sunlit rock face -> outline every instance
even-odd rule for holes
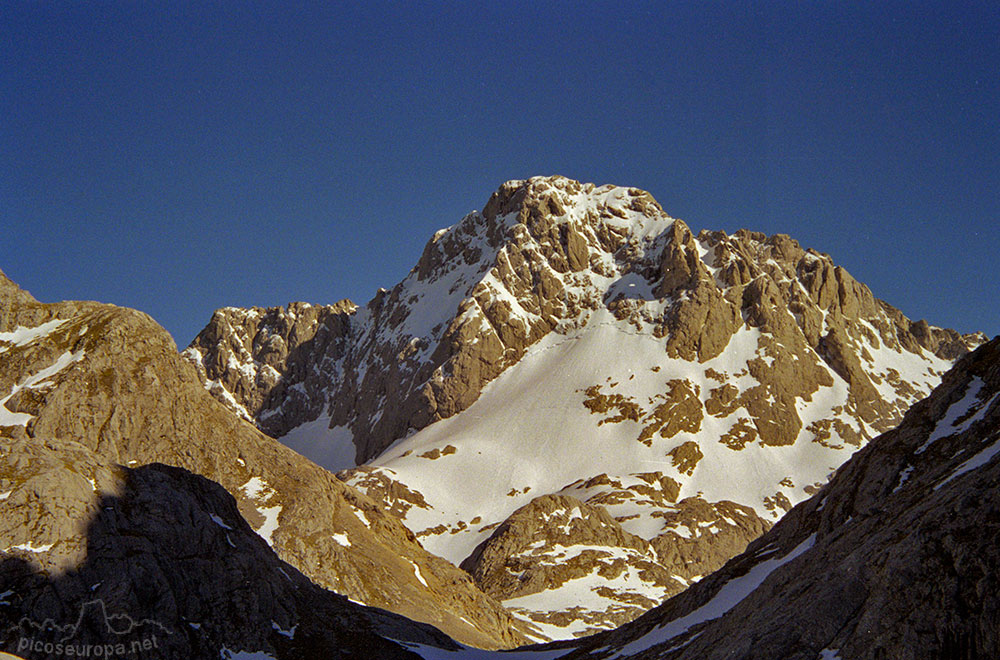
[[[325,307],[294,304],[284,308],[222,309],[185,352],[217,398],[265,431],[327,467],[398,515],[427,549],[470,569],[482,588],[506,601],[543,638],[575,636],[631,618],[718,567],[797,503],[815,493],[853,452],[900,422],[904,411],[931,391],[954,360],[986,339],[911,321],[822,254],[780,234],[692,232],[684,222],[669,217],[648,193],[632,188],[583,184],[559,176],[504,183],[480,210],[432,236],[410,275],[360,308],[346,301]],[[589,517],[607,514],[638,547],[552,537],[546,542],[552,496],[577,498]],[[547,570],[546,562],[572,555],[577,576]],[[561,603],[585,594],[573,617],[565,617]],[[498,572],[502,566],[526,581],[516,587]],[[611,548],[602,568],[591,546]]]
[[[810,499],[796,506],[765,534],[717,572],[629,624],[591,638],[558,657],[564,660],[628,659],[711,660],[737,657],[752,660],[776,658],[989,658],[1000,654],[1000,629],[996,626],[1000,588],[995,568],[1000,558],[996,539],[1000,529],[1000,432],[1000,337],[960,359],[932,394],[909,409],[898,427],[879,436],[842,465],[832,480]]]
[[[100,493],[116,493],[113,465],[137,469],[157,462],[181,468],[217,482],[233,497],[239,512],[267,548],[318,585],[365,604],[400,613],[412,619],[433,624],[463,642],[488,647],[513,646],[523,641],[518,624],[496,601],[483,594],[466,573],[422,548],[410,530],[368,497],[233,414],[206,391],[195,369],[179,355],[170,335],[143,312],[91,302],[39,303],[0,274],[0,450],[7,467],[0,471],[0,549],[12,548],[46,570],[61,570],[78,564],[86,557],[86,525],[99,509]],[[36,474],[37,462],[29,456],[9,453],[17,441],[24,447],[56,442],[66,470]]]

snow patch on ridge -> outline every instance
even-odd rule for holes
[[[982,417],[995,399],[996,395],[985,405],[979,399],[979,394],[986,383],[976,375],[968,384],[962,399],[952,404],[924,443],[914,453],[920,454],[927,450],[934,442],[948,436],[963,432]],[[977,405],[981,406],[976,414],[961,422],[958,421]]]
[[[222,518],[217,515],[211,512],[209,515],[211,519],[215,524],[224,529],[228,530],[232,530],[232,528],[224,522]]]
[[[410,564],[412,565],[415,575],[419,582],[425,587],[430,587],[422,575],[419,566],[414,562],[410,559]]]
[[[587,613],[601,613],[622,608],[623,604],[631,597],[640,596],[655,602],[661,602],[671,590],[643,580],[641,568],[628,565],[623,572],[611,579],[603,579],[599,574],[602,566],[595,566],[590,574],[569,580],[555,588],[503,601],[503,605],[515,616],[537,627],[551,639],[565,639],[594,630],[595,624],[585,619]],[[624,549],[605,546],[573,546],[566,555],[557,557],[559,562],[567,561],[587,550],[593,550],[608,555],[607,559],[621,558],[629,559],[629,552]],[[542,622],[532,618],[532,614],[547,614],[570,611],[580,607],[585,615],[574,619],[563,626]],[[621,595],[622,599],[601,595],[600,591]],[[611,628],[611,623],[597,627]]]
[[[775,495],[780,480],[795,473],[798,487],[781,491],[795,504],[809,496],[802,487],[826,481],[832,467],[842,463],[846,453],[810,441],[806,431],[793,446],[768,447],[755,443],[743,448],[739,461],[732,461],[733,450],[717,440],[733,426],[733,416],[722,418],[706,415],[697,434],[681,433],[667,440],[656,435],[648,447],[636,441],[642,425],[631,420],[598,426],[599,417],[581,410],[586,387],[607,383],[610,392],[627,394],[643,405],[662,393],[668,380],[683,379],[698,387],[702,401],[718,383],[704,375],[708,368],[728,375],[741,393],[760,384],[745,369],[748,361],[758,356],[759,329],[742,326],[721,355],[702,364],[667,357],[661,341],[617,319],[606,309],[598,308],[583,328],[563,335],[552,333],[530,347],[515,369],[507,370],[484,388],[478,400],[461,414],[435,423],[393,445],[369,465],[391,469],[395,480],[424,496],[430,508],[411,507],[403,520],[415,532],[445,528],[446,533],[425,533],[420,540],[430,551],[458,564],[493,531],[488,525],[500,522],[538,495],[559,492],[576,481],[603,473],[621,480],[636,472],[661,472],[682,484],[678,500],[701,493],[708,501],[729,500],[751,505],[761,517],[770,517],[763,498]],[[810,402],[799,401],[796,406],[806,425],[846,399],[847,387],[838,376],[833,385],[814,394]],[[704,456],[700,465],[727,465],[726,470],[695,469],[691,475],[677,471],[666,452],[688,440],[696,440]],[[643,507],[634,507],[637,511],[614,511],[614,515],[640,514],[639,518],[624,523],[625,529],[648,539],[664,531]],[[418,455],[451,444],[459,449],[447,462],[421,460]],[[457,494],[451,484],[472,481],[480,486]],[[683,536],[687,530],[678,527],[674,531]],[[469,524],[477,515],[483,523]]]
[[[937,490],[961,475],[985,465],[1000,453],[1000,439],[996,442],[982,450],[959,466],[953,473],[934,487],[934,490]]]
[[[27,543],[10,546],[3,550],[3,552],[7,552],[14,550],[36,553],[42,553],[50,551],[54,547],[54,543],[45,544],[36,546],[32,541]]]
[[[741,602],[762,584],[776,569],[798,557],[813,547],[816,537],[814,533],[800,543],[796,548],[780,558],[766,560],[753,567],[744,575],[730,580],[723,585],[713,598],[695,610],[686,615],[663,624],[636,640],[628,644],[608,660],[624,657],[666,642],[685,633],[691,628],[701,623],[721,617]]]
[[[245,494],[247,498],[254,502],[256,510],[265,520],[255,532],[260,536],[271,546],[273,546],[273,535],[279,525],[278,517],[283,507],[279,504],[268,506],[264,506],[275,494],[275,492],[262,477],[254,476],[239,488]]]
[[[59,356],[53,364],[25,378],[21,382],[14,385],[8,395],[0,399],[0,426],[25,426],[34,416],[27,413],[13,412],[6,407],[6,403],[21,390],[35,388],[44,385],[54,376],[70,365],[81,360],[85,357],[85,352],[81,350],[74,353],[66,352]]]
[[[40,338],[47,336],[56,330],[68,320],[65,319],[54,319],[31,328],[19,326],[10,332],[0,332],[0,353],[5,352],[14,347],[19,347],[27,345]]]

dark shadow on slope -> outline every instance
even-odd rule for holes
[[[179,468],[153,464],[133,469],[121,468],[122,487],[118,496],[102,496],[98,512],[86,529],[86,559],[77,568],[46,576],[30,558],[30,551],[10,549],[0,562],[0,649],[30,659],[78,657],[153,659],[218,658],[223,651],[264,651],[275,658],[415,658],[414,654],[392,639],[456,648],[455,643],[438,630],[381,610],[362,607],[315,585],[290,565],[281,561],[239,515],[234,499],[217,484]],[[57,499],[35,496],[51,508],[59,506]]]

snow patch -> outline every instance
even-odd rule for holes
[[[996,395],[986,405],[979,401],[978,396],[985,384],[983,380],[976,375],[968,384],[963,398],[950,406],[943,417],[938,423],[926,441],[914,453],[921,454],[932,444],[938,440],[948,436],[963,432],[982,416],[996,398]],[[981,404],[978,413],[958,424],[958,420],[969,412],[975,404]]]
[[[429,588],[429,586],[422,575],[420,570],[417,564],[410,560],[410,562],[413,568],[415,575],[420,583]]]
[[[85,351],[81,350],[75,353],[65,352],[51,365],[25,378],[19,383],[14,385],[8,395],[0,400],[0,426],[24,426],[33,418],[31,414],[10,411],[6,406],[7,402],[22,389],[33,388],[43,384],[68,366],[83,359],[85,355]]]
[[[909,479],[915,467],[909,464],[905,469],[901,471],[898,482],[897,486],[893,489],[892,493],[898,492],[905,484]]]
[[[359,519],[366,528],[370,528],[370,523],[367,518],[366,514],[362,511],[358,509],[352,509],[352,513]]]
[[[516,617],[536,626],[551,639],[570,639],[581,633],[594,630],[595,625],[579,617],[562,626],[535,621],[530,617],[533,612],[545,613],[560,612],[578,608],[591,612],[604,612],[622,607],[622,603],[630,596],[640,596],[659,603],[667,596],[668,589],[643,580],[641,569],[635,566],[627,566],[624,572],[611,579],[600,576],[601,566],[596,566],[590,574],[569,580],[556,588],[503,601],[503,605]],[[554,555],[552,563],[561,563],[580,555],[583,551],[592,550],[606,554],[609,561],[618,558],[630,559],[630,554],[639,554],[626,549],[603,546],[572,546],[568,548],[558,545],[549,553]],[[599,590],[608,589],[623,599],[601,595]]]
[[[357,464],[355,459],[356,449],[351,430],[345,426],[330,427],[330,416],[325,414],[313,421],[302,424],[294,428],[278,439],[282,444],[332,472],[353,467]]]
[[[746,363],[757,355],[760,330],[743,326],[722,355],[704,364],[666,357],[661,341],[617,319],[607,309],[595,309],[586,326],[565,334],[551,333],[529,348],[515,369],[509,369],[487,385],[477,401],[461,414],[435,423],[393,445],[368,465],[393,470],[393,479],[424,496],[429,508],[411,507],[403,520],[411,530],[425,530],[442,525],[456,532],[422,536],[421,541],[428,550],[458,564],[491,532],[479,525],[456,529],[458,523],[478,517],[487,521],[502,521],[538,495],[562,492],[567,485],[598,474],[621,475],[650,471],[664,472],[683,485],[679,499],[703,492],[707,501],[732,500],[754,505],[762,517],[771,515],[763,507],[763,497],[774,495],[775,485],[789,473],[789,465],[809,467],[802,478],[805,484],[825,479],[835,452],[808,441],[782,448],[748,446],[737,463],[732,460],[733,451],[717,441],[732,425],[734,420],[706,416],[698,434],[683,434],[667,439],[656,436],[648,447],[637,440],[643,425],[630,420],[615,424],[598,424],[603,416],[587,414],[584,404],[586,388],[602,384],[606,393],[623,393],[647,409],[672,379],[687,380],[698,387],[702,397],[719,384],[704,375],[708,367],[729,374],[741,391],[760,384],[747,372]],[[687,440],[700,440],[705,464],[726,465],[726,470],[696,470],[693,475],[679,473],[665,453]],[[663,531],[661,523],[646,515],[624,524],[627,530],[649,539]],[[419,460],[420,453],[450,444],[458,448],[447,462]],[[474,482],[478,488],[457,494],[449,483]],[[651,365],[649,369],[635,370],[635,364]]]
[[[224,529],[232,531],[233,528],[226,524],[221,517],[211,512],[209,515],[213,522],[217,525]]]
[[[262,478],[256,476],[253,477],[240,488],[249,499],[258,499],[264,491],[270,488]]]
[[[258,513],[264,517],[264,521],[260,527],[254,531],[273,547],[273,534],[279,526],[278,518],[283,506],[279,504],[269,507],[263,506],[275,495],[275,491],[260,477],[254,476],[239,488],[247,497],[255,503]]]
[[[8,547],[4,551],[16,550],[37,553],[42,553],[50,551],[54,547],[53,543],[37,546],[30,542],[29,543],[21,544]]]
[[[0,343],[6,343],[11,345],[5,346],[0,346],[0,353],[6,352],[9,348],[24,346],[40,338],[47,336],[53,332],[67,321],[64,319],[55,319],[31,328],[19,326],[10,332],[0,332]]]
[[[935,491],[939,489],[954,479],[972,470],[982,467],[992,460],[996,455],[1000,454],[1000,440],[999,440],[981,451],[958,467],[952,474],[934,487]]]
[[[282,508],[280,504],[272,507],[257,508],[258,512],[265,517],[265,521],[256,532],[271,546],[273,546],[273,535],[279,525],[278,518]]]
[[[278,624],[272,620],[272,629],[276,631],[278,634],[293,640],[298,624],[293,625],[290,629],[284,629]]]
[[[756,590],[773,571],[801,555],[814,546],[816,535],[812,534],[789,553],[780,558],[766,560],[750,569],[746,574],[726,582],[713,598],[700,607],[684,616],[661,625],[637,640],[628,644],[609,660],[624,657],[666,642],[686,632],[693,626],[721,617]]]

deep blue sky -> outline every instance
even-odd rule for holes
[[[404,277],[432,233],[482,205],[502,181],[545,173],[649,189],[669,213],[698,229],[781,231],[826,253],[907,315],[963,330],[1000,334],[1000,284],[1000,3],[939,2],[414,3],[142,3],[14,2],[0,3],[0,269],[43,301],[84,298],[137,307],[153,315],[185,346],[220,305],[275,305],[298,299],[324,304],[347,296],[360,303]]]

